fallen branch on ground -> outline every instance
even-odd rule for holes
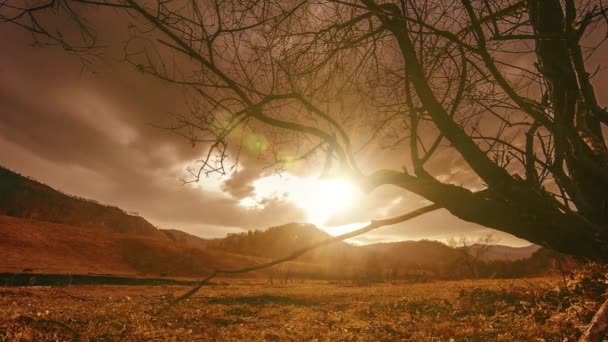
[[[59,321],[54,320],[50,319],[37,319],[27,316],[22,316],[18,318],[23,322],[30,325],[43,324],[49,324],[58,326],[67,330],[72,334],[73,340],[73,341],[77,341],[80,340],[80,334],[74,329],[66,324]]]
[[[87,301],[88,299],[74,295],[70,293],[64,289],[61,289],[59,290],[68,296],[74,299],[82,301]]]

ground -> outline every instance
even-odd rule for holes
[[[438,281],[434,282],[360,285],[294,281],[290,284],[275,286],[261,282],[228,280],[203,288],[193,297],[158,313],[168,300],[188,290],[187,286],[96,286],[36,287],[0,287],[0,340],[43,341],[57,340],[108,341],[393,341],[552,341],[576,340],[597,303],[590,300],[588,308],[578,308],[571,299],[566,305],[558,277],[514,280]]]

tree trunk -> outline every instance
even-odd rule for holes
[[[594,316],[589,326],[583,335],[578,342],[596,342],[604,340],[606,330],[608,327],[608,300],[606,300]]]

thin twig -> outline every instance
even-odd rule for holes
[[[24,323],[29,324],[34,324],[39,323],[37,324],[43,323],[41,324],[47,323],[56,325],[61,327],[71,332],[72,333],[73,341],[78,341],[80,338],[80,334],[74,329],[66,324],[59,321],[54,320],[50,319],[35,319],[31,317],[27,316],[21,316],[20,318]]]
[[[68,296],[74,299],[76,299],[82,301],[87,301],[88,299],[82,297],[76,296],[70,293],[64,289],[61,289],[59,290]]]

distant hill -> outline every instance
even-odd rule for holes
[[[169,239],[176,242],[184,244],[188,246],[197,248],[202,249],[207,249],[210,243],[217,239],[205,239],[179,230],[173,229],[159,229]]]
[[[208,275],[214,267],[241,267],[256,262],[256,258],[252,258],[209,250],[205,251],[168,240],[162,240],[151,237],[114,233],[88,227],[74,226],[6,216],[0,216],[0,272],[25,272],[88,274],[106,274],[187,277]]]
[[[0,271],[16,272],[26,269],[34,269],[40,272],[130,274],[148,275],[197,276],[207,274],[216,266],[227,267],[244,266],[253,263],[257,259],[213,250],[207,250],[204,245],[206,240],[180,231],[159,229],[140,216],[126,212],[118,207],[102,204],[96,201],[69,195],[5,168],[0,167],[0,247]]]
[[[299,223],[290,223],[285,225],[268,228],[268,229],[229,234],[224,238],[191,243],[206,247],[247,255],[271,258],[278,258],[311,244],[331,237],[331,235],[311,224]],[[371,244],[370,245],[356,246],[343,242],[339,242],[327,248],[320,248],[318,252],[311,252],[307,259],[316,259],[322,257],[343,257],[350,254],[376,254],[386,258],[399,260],[403,263],[422,264],[439,260],[450,260],[456,258],[459,254],[457,250],[437,241],[421,240]],[[483,253],[482,260],[486,261],[503,260],[512,261],[531,257],[540,247],[536,245],[521,247],[513,247],[501,245],[486,246],[487,251]]]
[[[0,256],[3,263],[0,268],[15,270],[33,268],[47,272],[65,272],[191,276],[206,274],[214,267],[238,267],[286,256],[297,250],[330,237],[326,232],[310,224],[292,223],[271,228],[228,235],[220,239],[204,239],[175,229],[165,230],[156,228],[144,218],[116,207],[63,193],[37,181],[0,167]],[[372,277],[379,278],[381,272],[390,273],[391,277],[428,275],[435,277],[453,277],[462,275],[462,251],[436,241],[405,241],[358,246],[340,242],[311,251],[283,268],[305,277],[342,278]],[[534,245],[519,248],[491,245],[480,260],[486,263],[500,262],[504,274],[519,274],[503,264],[537,255],[541,260],[534,265],[544,264],[543,254],[536,253],[540,247]]]
[[[273,259],[283,257],[297,250],[317,242],[332,237],[327,233],[311,224],[295,223],[290,223],[285,225],[273,227],[263,230],[247,231],[249,232],[228,234],[225,238],[213,240],[208,242],[208,247],[225,251],[247,255],[264,257]],[[332,257],[337,254],[349,254],[358,248],[344,242],[340,242],[313,251],[303,256],[301,260],[313,260]]]
[[[299,260],[310,264],[323,265],[327,274],[350,278],[360,276],[369,276],[368,272],[389,272],[395,277],[427,275],[433,277],[457,277],[471,273],[462,262],[462,251],[437,241],[422,240],[372,244],[360,246],[355,246],[344,242],[340,242],[314,250],[302,256]],[[292,223],[281,226],[273,227],[267,229],[231,234],[224,238],[204,242],[208,248],[234,253],[273,259],[288,255],[294,251],[330,237],[330,235],[311,224]],[[539,247],[534,245],[519,248],[499,245],[489,245],[479,261],[486,263],[499,262],[510,262],[532,257]],[[501,264],[503,271],[514,272]],[[379,274],[371,276],[379,278]]]
[[[454,262],[459,256],[458,252],[452,248],[440,242],[436,241],[420,240],[422,241],[408,241],[388,243],[380,243],[362,246],[360,248],[369,254],[373,255],[381,260],[390,264],[397,264],[403,267],[424,267],[440,265],[446,265]]]
[[[166,235],[142,217],[129,214],[118,207],[102,204],[95,201],[65,194],[33,179],[21,175],[0,166],[0,215],[12,216],[85,227],[92,227],[114,232],[151,237],[162,240],[169,239]]]
[[[483,255],[481,259],[485,261],[493,261],[498,260],[511,261],[520,260],[524,259],[529,258],[537,251],[542,248],[540,246],[532,244],[532,245],[521,247],[515,247],[500,245],[492,245]],[[471,246],[474,248],[477,246]]]

